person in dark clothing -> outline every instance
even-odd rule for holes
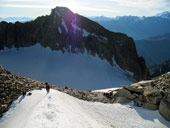
[[[22,94],[24,97],[26,95],[26,91],[23,91]]]
[[[46,87],[47,94],[48,93],[50,92],[50,87],[48,83],[45,83]]]

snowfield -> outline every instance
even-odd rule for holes
[[[71,88],[81,90],[93,90],[107,88],[119,87],[122,85],[129,85],[135,82],[131,80],[126,76],[131,73],[126,72],[121,69],[116,63],[113,67],[105,60],[101,60],[98,55],[94,56],[89,55],[86,51],[84,54],[79,53],[75,54],[71,53],[68,49],[64,54],[60,51],[53,51],[49,48],[44,48],[39,44],[30,47],[20,48],[18,52],[15,48],[0,50],[0,64],[6,69],[11,72],[34,80],[43,81],[56,85],[61,86],[68,86]]]
[[[9,111],[8,110],[0,120],[0,128],[133,128],[166,128],[170,127],[170,122],[166,121],[157,111],[152,111],[132,106],[132,103],[123,105],[119,104],[112,104],[94,103],[80,100],[70,96],[64,93],[51,89],[49,94],[46,93],[45,89],[41,90],[37,90],[33,91],[31,96],[19,97],[18,100],[14,101]]]

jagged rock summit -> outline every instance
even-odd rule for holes
[[[137,80],[149,79],[149,73],[147,68],[145,64],[145,60],[141,57],[138,56],[135,45],[133,39],[128,37],[124,34],[111,32],[107,30],[103,27],[99,25],[99,24],[71,11],[67,8],[63,7],[57,7],[52,10],[50,15],[44,16],[39,17],[33,21],[24,23],[16,22],[15,24],[4,22],[0,22],[0,49],[3,49],[5,47],[11,48],[13,46],[17,48],[22,47],[26,47],[34,45],[39,42],[43,47],[49,47],[53,50],[62,50],[63,52],[68,51],[75,53],[83,53],[86,51],[92,55],[98,55],[102,59],[106,59],[113,67],[114,65],[113,61],[115,60],[116,62],[123,70],[128,71],[133,73],[133,77]]]

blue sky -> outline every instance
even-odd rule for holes
[[[74,12],[78,13],[85,16],[99,16],[103,15],[109,17],[121,16],[125,15],[146,16],[151,16],[164,11],[170,11],[170,0],[0,0],[0,17],[32,17],[34,18],[38,16],[50,14],[51,9],[56,7],[57,6],[64,6],[69,8]]]

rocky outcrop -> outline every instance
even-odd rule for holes
[[[9,108],[12,102],[12,101],[16,100],[19,96],[23,95],[23,92],[27,92],[27,93],[33,90],[45,88],[45,84],[46,83],[33,80],[23,77],[13,74],[8,71],[4,69],[0,66],[0,118],[3,114],[3,112],[6,112]],[[62,88],[55,85],[52,85],[50,84],[51,87],[56,90],[61,91],[77,98],[83,100],[94,102],[110,103],[114,103],[115,101],[114,97],[109,99],[107,97],[103,96],[103,93],[101,92],[83,91],[75,90],[68,87],[64,87]]]
[[[43,83],[32,80],[31,79],[27,79],[23,77],[11,74],[11,73],[5,70],[0,66],[0,118],[2,115],[2,113],[8,110],[10,105],[11,105],[12,101],[16,100],[23,92],[28,92],[35,89],[41,89],[43,86],[44,88]]]
[[[114,96],[119,97],[126,98],[130,100],[129,102],[133,100],[134,100],[134,105],[140,107],[142,107],[146,109],[155,110],[159,110],[159,112],[165,119],[170,121],[170,72],[161,76],[156,79],[147,81],[143,81],[133,84],[130,86],[125,86],[122,88],[118,90],[118,91]]]
[[[123,70],[128,71],[133,73],[133,77],[137,80],[145,80],[150,78],[148,70],[145,64],[145,60],[141,57],[138,57],[135,45],[133,39],[128,37],[124,34],[111,32],[107,30],[103,27],[99,25],[99,24],[84,17],[74,13],[67,8],[61,7],[57,7],[52,10],[50,15],[44,16],[39,17],[33,21],[24,23],[16,22],[15,24],[4,22],[0,22],[0,49],[4,49],[2,48],[6,47],[10,48],[14,46],[19,49],[19,47],[26,47],[34,45],[38,42],[44,47],[49,47],[53,50],[60,50],[64,53],[67,49],[75,53],[84,53],[85,49],[90,55],[98,55],[102,59],[106,59],[114,67],[114,60]]]
[[[160,113],[166,120],[170,121],[170,102],[166,101],[168,100],[162,99],[159,107],[159,111]]]

